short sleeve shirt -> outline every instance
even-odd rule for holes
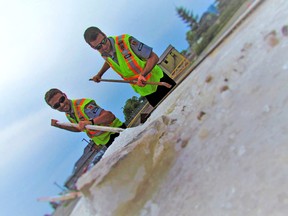
[[[141,59],[143,60],[147,60],[150,56],[152,51],[152,48],[145,44],[139,41],[135,38],[131,36],[129,39],[131,48],[136,55]],[[116,57],[116,52],[114,44],[115,44],[114,39],[110,37],[108,38],[111,42],[112,46],[112,51],[108,54],[106,53],[102,54],[103,59],[104,58],[107,57],[111,57],[117,64],[118,62],[118,61]]]

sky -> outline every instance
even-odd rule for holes
[[[88,139],[85,133],[73,133],[50,126],[51,118],[57,119],[62,122],[67,122],[65,115],[50,108],[44,101],[44,94],[51,88],[60,88],[70,99],[83,98],[92,98],[104,109],[112,111],[120,120],[124,121],[124,116],[122,110],[127,99],[137,95],[129,85],[116,83],[96,83],[87,81],[98,72],[104,62],[97,51],[93,50],[84,42],[83,35],[85,29],[91,26],[97,26],[109,36],[119,35],[126,33],[131,35],[153,48],[154,52],[160,56],[171,43],[179,52],[189,47],[185,39],[189,27],[177,16],[176,7],[184,7],[200,16],[215,0],[149,0],[144,1],[124,0],[84,0],[78,1],[58,0],[0,0],[0,24],[1,28],[0,41],[0,84],[1,102],[0,113],[2,121],[0,128],[0,168],[1,172],[0,183],[0,215],[25,216],[38,216],[54,212],[48,202],[38,202],[37,198],[45,196],[54,196],[60,193],[65,182],[72,172],[75,162],[80,158],[87,143],[82,138]],[[110,69],[102,78],[119,79],[118,75]]]

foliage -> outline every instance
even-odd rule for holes
[[[177,7],[176,10],[179,17],[181,17],[184,22],[187,23],[190,28],[190,29],[195,30],[198,28],[198,21],[197,23],[198,16],[194,16],[193,12],[192,11],[188,11],[188,10],[182,7]]]
[[[192,23],[193,19],[193,25],[188,25],[192,28],[186,33],[186,39],[188,43],[192,53],[196,54],[198,57],[201,53],[224,27],[236,12],[239,8],[246,0],[215,0],[219,14],[213,14],[206,12],[202,15],[201,19],[197,23],[197,19],[193,15],[193,13],[182,7],[176,9],[179,16],[183,19],[185,23]],[[194,27],[197,26],[197,28]]]
[[[127,100],[125,104],[123,109],[123,113],[125,117],[126,125],[128,121],[132,120],[139,110],[144,106],[146,102],[146,98],[141,96],[139,98],[135,96],[133,96],[133,97]]]
[[[50,206],[55,210],[60,204],[61,203],[52,201],[48,203],[50,204]]]
[[[234,2],[230,0],[216,0],[217,4],[217,7],[220,13],[223,13],[227,8],[231,2]]]

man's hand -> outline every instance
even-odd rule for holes
[[[97,75],[96,75],[91,79],[95,82],[98,82],[99,84],[101,77],[98,73]]]
[[[57,122],[59,121],[55,119],[51,119],[51,126],[53,126],[57,127],[58,126]]]
[[[79,128],[81,131],[85,130],[85,126],[87,125],[91,125],[91,122],[89,120],[85,121],[87,120],[83,121],[80,121],[79,124]]]
[[[60,123],[57,122],[59,121],[55,119],[51,119],[51,126],[57,127],[58,128],[63,129],[74,132],[81,132],[80,128],[77,126],[78,127],[72,126],[70,126],[64,125]]]
[[[138,80],[136,84],[141,87],[144,87],[146,85],[146,81],[147,81],[145,77],[144,76],[140,74],[138,77]]]

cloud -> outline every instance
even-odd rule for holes
[[[24,158],[28,158],[37,151],[41,152],[40,151],[44,148],[41,145],[41,141],[44,136],[47,136],[51,128],[49,124],[43,124],[43,119],[49,119],[49,112],[47,107],[35,113],[29,115],[24,118],[17,121],[1,130],[0,135],[1,139],[0,150],[1,155],[0,166],[1,169],[8,166],[16,159],[20,161]]]

